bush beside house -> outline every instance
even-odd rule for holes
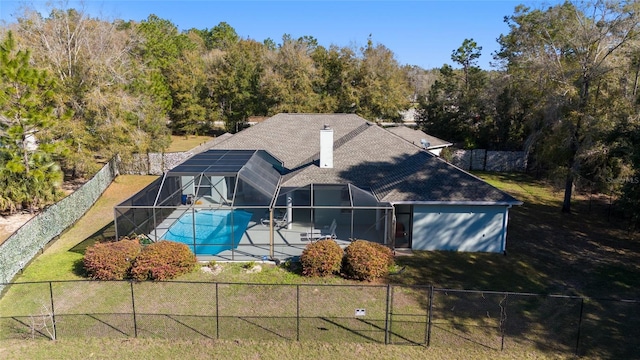
[[[92,279],[97,280],[123,280],[129,276],[129,272],[135,259],[141,251],[141,245],[137,239],[129,240],[129,238],[114,242],[97,243],[87,248],[83,260],[83,264],[88,276]]]
[[[168,280],[190,272],[196,267],[197,261],[196,257],[187,245],[180,243],[163,240],[144,247],[141,253],[135,260],[131,269],[131,277],[135,280],[139,281],[150,280]]]
[[[302,273],[306,276],[318,276],[322,277],[334,274],[340,272],[341,264],[343,256],[343,250],[334,240],[328,239],[308,244],[301,254],[300,260],[302,267]]]
[[[343,261],[343,273],[349,278],[368,281],[388,275],[389,271],[389,267],[393,265],[393,256],[390,249],[378,244],[372,242],[361,240],[356,240],[349,245],[345,250],[345,255]]]
[[[357,280],[369,281],[389,275],[389,268],[393,266],[395,262],[393,252],[387,247],[381,244],[363,240],[357,240],[353,242],[343,251],[337,243],[333,240],[323,240],[307,245],[302,254],[300,260],[302,267],[302,274],[305,276],[327,276],[332,274],[341,272],[344,277]]]
[[[168,241],[160,241],[143,247],[137,239],[124,239],[119,241],[99,243],[87,248],[83,261],[84,266],[89,277],[96,280],[120,280],[130,278],[138,281],[151,280],[168,280],[192,271],[196,266],[197,262],[196,257],[185,244]]]

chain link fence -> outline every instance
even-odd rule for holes
[[[637,300],[593,299],[575,296],[445,289],[428,286],[300,284],[250,284],[199,282],[57,281],[5,284],[5,293],[0,302],[0,339],[54,339],[88,337],[133,338],[191,338],[355,342],[459,348],[464,347],[529,352],[533,350],[611,358],[633,358],[637,356],[638,338],[639,305]]]

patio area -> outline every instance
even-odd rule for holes
[[[272,241],[268,209],[241,209],[252,214],[245,228],[240,230],[242,234],[235,234],[233,230],[231,234],[225,233],[219,235],[211,242],[204,244],[199,238],[207,229],[202,230],[196,221],[186,239],[173,238],[171,229],[177,227],[181,218],[188,217],[188,222],[192,221],[188,216],[210,211],[229,212],[231,208],[215,209],[202,207],[180,206],[171,213],[146,235],[153,241],[165,239],[173,241],[179,241],[189,245],[200,261],[252,261],[268,259],[286,260],[299,257],[306,246],[311,242],[326,238],[332,238],[343,248],[347,246],[355,239],[364,239],[375,242],[384,243],[384,231],[377,230],[375,225],[363,225],[351,224],[349,214],[344,214],[330,223],[324,225],[318,224],[314,226],[309,222],[311,209],[292,209],[292,219],[307,219],[307,221],[275,221],[273,228],[273,239]],[[230,245],[228,249],[223,249],[219,252],[221,246]],[[334,229],[330,229],[334,223]]]
[[[163,239],[186,243],[200,260],[247,261],[269,259],[283,260],[298,257],[309,242],[327,237],[335,239],[341,246],[347,246],[353,239],[363,239],[390,245],[393,208],[389,203],[379,202],[371,192],[349,184],[310,184],[303,186],[282,186],[283,174],[289,174],[278,160],[265,151],[253,150],[211,150],[195,156],[176,167],[135,195],[115,207],[116,237],[134,234],[145,234],[154,242]],[[271,227],[271,213],[274,218]]]

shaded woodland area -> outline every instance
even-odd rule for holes
[[[174,23],[151,14],[142,22],[95,18],[83,10],[52,6],[45,15],[27,7],[0,31],[0,213],[10,213],[25,209],[36,211],[60,198],[62,180],[91,176],[101,162],[118,154],[125,159],[134,153],[163,152],[170,144],[170,134],[211,134],[240,131],[252,116],[269,116],[279,113],[355,113],[373,122],[400,122],[404,111],[414,109],[418,126],[427,133],[456,143],[457,147],[526,151],[531,172],[562,181],[566,196],[561,210],[571,212],[571,196],[576,184],[620,196],[620,206],[636,225],[640,220],[640,100],[638,92],[640,73],[639,2],[630,1],[570,1],[550,7],[530,8],[521,5],[505,18],[510,30],[497,39],[501,50],[485,55],[471,34],[451,55],[451,63],[434,70],[399,64],[391,50],[369,37],[363,47],[334,45],[321,47],[312,34],[295,39],[285,33],[280,40],[241,38],[230,24],[223,22],[209,28],[180,31]],[[482,55],[494,57],[493,70],[479,69],[477,59]]]

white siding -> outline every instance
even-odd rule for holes
[[[412,250],[445,250],[475,252],[503,252],[506,233],[508,210],[507,206],[461,206],[422,205],[414,206],[412,240]]]

